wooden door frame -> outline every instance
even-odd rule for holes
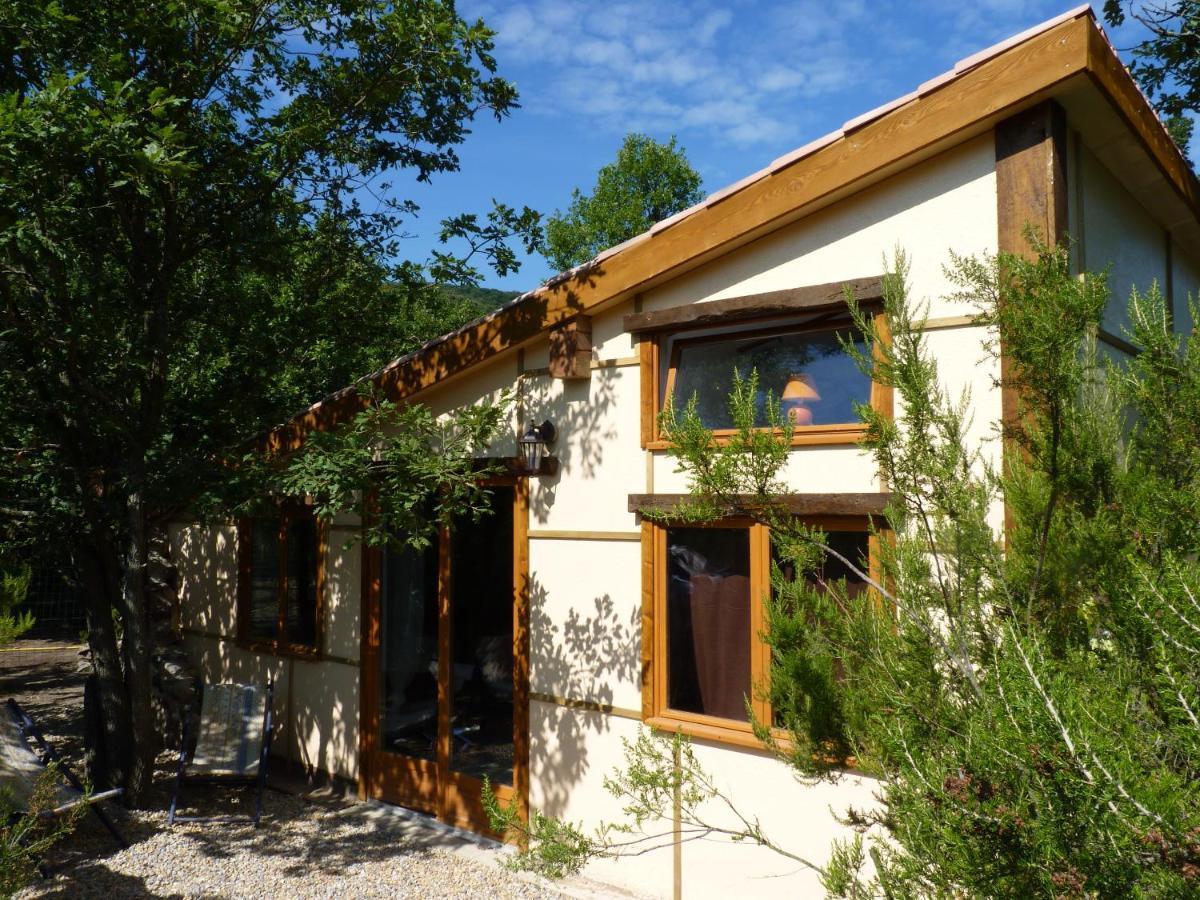
[[[442,760],[450,760],[450,705],[442,700],[450,696],[453,666],[450,608],[451,590],[451,543],[444,529],[438,540],[438,604],[439,670],[438,736],[436,760],[419,760],[383,751],[379,745],[379,722],[382,687],[380,674],[382,549],[364,545],[362,549],[359,739],[359,796],[382,799],[432,814],[447,823],[479,832],[490,832],[479,798],[480,781],[465,775],[442,769]],[[502,803],[514,802],[523,820],[527,818],[529,785],[529,626],[528,477],[516,475],[505,475],[486,479],[485,485],[513,488],[513,712],[514,766],[512,787],[495,785],[495,794]],[[374,514],[373,504],[368,503],[365,519]]]

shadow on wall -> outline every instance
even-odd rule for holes
[[[292,675],[291,716],[294,746],[293,759],[304,767],[305,773],[311,776],[316,771],[328,772],[350,778],[357,776],[359,668],[333,662],[320,663],[295,661]]]
[[[545,375],[523,377],[520,394],[522,423],[539,423],[547,419],[554,423],[560,437],[549,452],[559,459],[559,471],[554,477],[540,478],[530,497],[530,514],[538,524],[546,524],[556,497],[556,488],[567,473],[573,478],[594,480],[603,462],[606,445],[620,438],[616,425],[617,385],[625,370],[601,367],[593,370],[587,381],[560,381]],[[614,502],[619,500],[624,507],[624,495],[614,495]],[[637,435],[624,437],[636,441]]]
[[[181,621],[190,657],[206,682],[265,683],[269,676],[275,680],[273,754],[303,766],[309,775],[316,769],[348,776],[355,775],[359,669],[336,661],[311,661],[246,650],[236,643],[237,557],[236,529],[230,524],[184,525],[175,532],[172,543],[173,560],[181,570]],[[356,641],[358,589],[353,580],[358,548],[330,555],[331,584],[341,585],[327,597],[322,643],[328,651],[334,629],[351,630]],[[331,542],[335,547],[342,534],[333,532]]]
[[[573,608],[560,623],[549,614],[547,590],[534,579],[530,583],[531,681],[538,691],[572,699],[584,698],[602,706],[614,704],[614,683],[639,680],[641,634],[638,608],[631,610],[627,621],[619,615],[611,595],[605,594],[593,600],[593,609],[586,615]],[[610,731],[610,715],[593,712],[571,711],[551,706],[556,713],[545,720],[549,727],[531,734],[531,771],[538,779],[542,794],[541,811],[556,817],[564,814],[570,794],[589,772],[588,739]],[[535,720],[531,715],[531,727],[536,728]]]
[[[275,677],[276,750],[309,767],[352,775],[357,748],[358,668],[338,662],[310,662],[251,652],[236,646],[237,547],[235,526],[227,523],[213,526],[182,526],[172,537],[173,557],[181,572],[182,626],[191,634],[187,644],[206,679],[263,683],[268,675]],[[552,310],[564,318],[584,308],[578,290],[593,288],[604,269],[591,263],[548,283],[540,294],[503,308],[463,331],[425,345],[429,352],[407,357],[375,374],[388,378],[395,392],[405,396],[485,358],[492,350],[515,346],[539,334]],[[553,419],[562,437],[554,450],[564,470],[591,479],[602,459],[603,444],[616,436],[604,420],[614,405],[614,386],[620,370],[597,369],[588,382],[563,383],[560,393],[545,376],[526,380],[520,401],[527,421]],[[330,533],[329,597],[325,612],[324,648],[335,656],[358,656],[360,544],[345,548],[346,533],[333,528]],[[595,642],[614,639],[607,624],[590,628],[577,619],[568,622],[563,635],[579,658],[606,660],[609,656]],[[291,430],[293,438],[305,429],[327,427],[355,403],[351,387],[338,400],[312,410]],[[559,476],[546,482],[530,501],[535,519],[545,522]],[[530,623],[533,646],[552,643],[549,617]],[[554,659],[561,649],[534,656],[557,672],[566,673],[566,656]],[[586,770],[582,735],[563,734],[562,748],[578,745],[579,764]],[[535,617],[539,605],[536,589],[530,593]],[[594,645],[586,656],[581,649],[588,641]],[[566,690],[565,696],[580,696],[579,690]]]
[[[357,524],[357,516],[347,522],[347,516],[339,516],[328,526],[325,565],[325,589],[323,649],[329,655],[357,660],[361,649],[360,637],[362,558],[363,545],[361,528]]]

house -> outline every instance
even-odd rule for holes
[[[855,119],[489,315],[389,365],[371,378],[387,394],[447,411],[512,388],[517,396],[508,438],[493,449],[496,456],[517,457],[519,434],[548,420],[556,432],[548,463],[495,480],[495,514],[421,553],[371,550],[353,540],[360,521],[351,512],[321,523],[297,505],[270,519],[210,526],[181,523],[173,529],[173,553],[183,575],[181,619],[188,646],[209,679],[276,679],[281,752],[306,766],[356,781],[363,795],[413,807],[465,828],[485,829],[477,792],[484,775],[520,804],[586,824],[620,817],[602,778],[622,761],[622,741],[647,724],[690,734],[702,764],[778,842],[819,860],[840,827],[830,811],[872,802],[872,783],[850,770],[838,785],[803,786],[760,749],[746,721],[743,699],[766,664],[755,621],[770,564],[764,527],[732,521],[711,529],[665,528],[640,520],[635,510],[686,490],[654,424],[665,395],[698,392],[705,417],[720,430],[730,359],[751,359],[776,393],[787,388],[799,422],[787,471],[800,514],[819,518],[847,551],[871,559],[866,517],[881,508],[885,494],[849,408],[854,398],[891,410],[890,392],[858,375],[830,341],[845,312],[840,287],[847,282],[865,303],[877,297],[884,257],[902,246],[910,256],[913,294],[930,299],[927,342],[950,389],[971,388],[976,438],[985,443],[1008,398],[982,348],[987,335],[953,299],[942,268],[951,253],[1023,252],[1026,223],[1071,243],[1078,269],[1111,267],[1112,302],[1099,337],[1111,354],[1135,353],[1121,329],[1129,289],[1159,283],[1182,330],[1191,329],[1185,298],[1200,294],[1200,185],[1086,7],[1080,7],[966,59],[901,98]],[[716,840],[668,841],[660,850],[595,870],[597,875],[651,895],[802,896],[820,893],[813,874],[760,848]],[[324,400],[271,433],[270,446],[283,452],[354,414],[361,400],[349,389]]]

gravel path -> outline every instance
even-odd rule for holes
[[[105,804],[133,846],[121,851],[91,815],[46,858],[52,877],[35,882],[16,896],[22,900],[37,898],[102,898],[108,900],[154,897],[187,898],[505,898],[614,897],[627,895],[578,878],[562,886],[507,870],[501,865],[506,852],[491,842],[475,839],[390,807],[316,794],[309,798],[273,789],[265,793],[263,825],[185,824],[168,829],[164,822],[174,764],[170,753],[160,757],[152,810],[132,812]],[[49,738],[72,763],[81,757],[82,674],[77,649],[64,649],[55,653],[0,656],[0,699],[14,695],[41,724]],[[214,815],[240,814],[249,811],[249,790],[199,786],[190,790],[187,814]]]
[[[137,842],[128,850],[96,854],[106,835],[94,828],[81,829],[69,842],[89,845],[78,860],[16,896],[24,900],[47,897],[100,898],[170,897],[175,898],[375,898],[554,898],[566,896],[548,883],[512,873],[500,866],[501,851],[474,845],[458,837],[362,803],[338,811],[288,795],[272,793],[265,799],[269,817],[257,831],[249,826],[185,825],[166,830],[160,813],[128,815],[123,826]]]

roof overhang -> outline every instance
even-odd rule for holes
[[[363,379],[394,399],[409,398],[536,338],[546,330],[581,313],[595,313],[700,266],[992,128],[1003,119],[1049,98],[1065,106],[1071,123],[1106,165],[1134,182],[1134,190],[1162,214],[1173,238],[1200,258],[1200,183],[1085,5],[959,62],[954,69],[921,85],[916,91],[846,123],[840,130],[780,158],[767,167],[574,270],[565,273],[486,316],[432,342]],[[308,432],[330,428],[364,408],[364,398],[353,385],[319,402],[266,435],[261,446],[274,453],[299,448]]]

